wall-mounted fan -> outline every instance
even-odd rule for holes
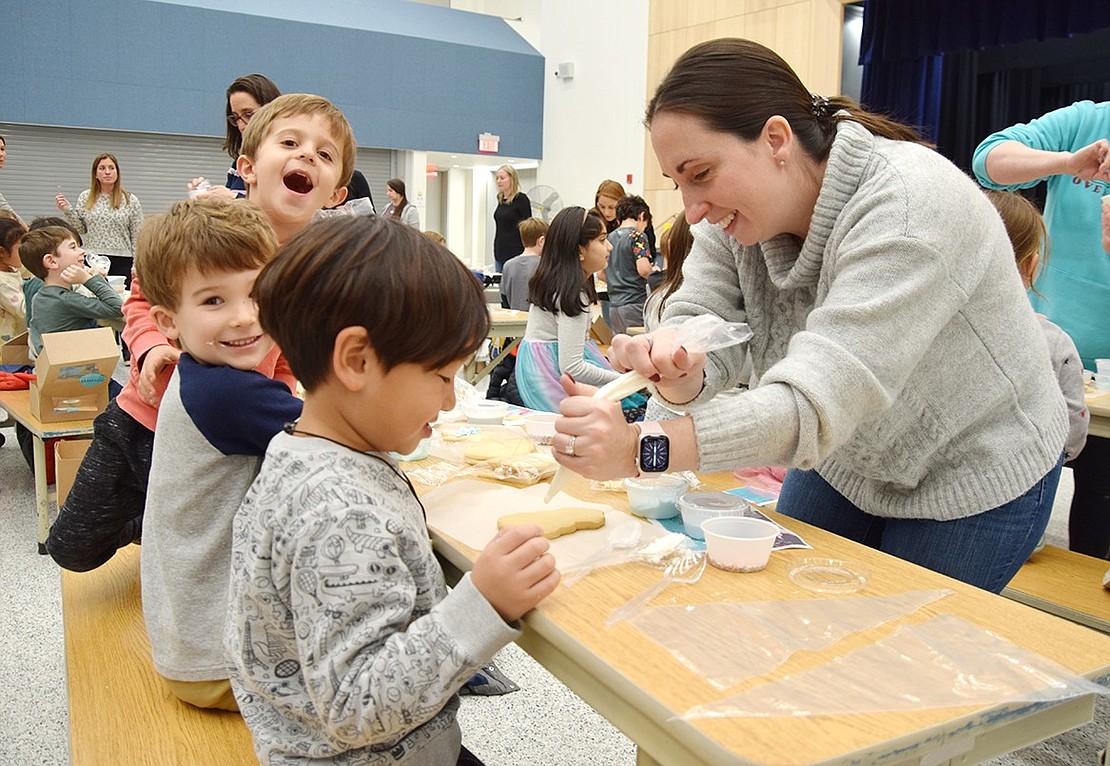
[[[560,195],[554,188],[544,185],[538,185],[525,192],[531,203],[533,215],[550,224],[555,215],[563,206]]]

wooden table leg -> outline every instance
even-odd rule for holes
[[[33,435],[33,454],[35,485],[35,492],[38,527],[38,551],[41,556],[46,554],[46,542],[49,530],[49,503],[46,470],[46,457],[44,440],[39,436]]]

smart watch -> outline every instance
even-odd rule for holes
[[[670,447],[669,438],[665,433],[660,423],[656,422],[645,421],[638,424],[640,429],[637,456],[637,467],[641,475],[665,472],[669,468]]]

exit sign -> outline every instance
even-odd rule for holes
[[[483,133],[478,135],[478,153],[498,153],[499,147],[500,136],[489,133]]]

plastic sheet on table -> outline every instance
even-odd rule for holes
[[[771,672],[799,650],[819,651],[839,641],[849,634],[869,629],[911,613],[950,594],[950,590],[922,590],[887,596],[808,599],[791,601],[715,602],[701,604],[651,607],[630,618],[635,627],[668,650],[680,662],[718,688],[725,689],[745,679]]]
[[[884,639],[805,672],[749,689],[717,702],[695,706],[684,715],[685,719],[748,716],[804,716],[906,711],[969,706],[981,707],[1009,703],[1049,703],[1091,694],[1110,694],[1110,690],[1073,673],[1047,658],[1023,648],[954,615],[941,615],[918,625],[902,626]]]

